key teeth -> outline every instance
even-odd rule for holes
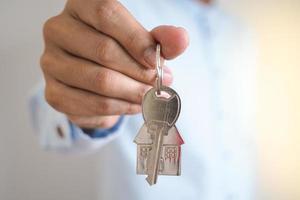
[[[150,177],[148,176],[146,179],[150,186],[154,185],[155,184],[157,183],[153,181],[152,181]]]

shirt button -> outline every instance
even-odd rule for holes
[[[64,132],[61,126],[59,124],[56,128],[56,132],[58,136],[59,136],[62,140],[65,136]]]

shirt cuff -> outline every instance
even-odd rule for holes
[[[114,126],[110,128],[103,128],[95,129],[90,132],[87,133],[86,131],[80,128],[71,122],[69,122],[71,131],[71,135],[74,140],[76,140],[77,139],[79,134],[84,134],[89,136],[90,138],[95,139],[106,138],[111,135],[117,132],[117,131],[120,127],[124,119],[124,117],[122,114]]]
[[[34,89],[29,97],[29,109],[31,117],[31,121],[34,129],[38,136],[40,145],[46,150],[55,151],[66,153],[71,153],[80,154],[91,153],[108,143],[118,136],[119,131],[122,127],[121,125],[124,117],[120,118],[116,124],[112,128],[106,129],[98,129],[93,132],[91,136],[83,132],[83,130],[74,124],[70,123],[66,115],[55,110],[47,103],[44,97],[44,84],[41,84]]]

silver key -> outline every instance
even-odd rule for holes
[[[157,79],[157,83],[156,87],[149,90],[144,96],[142,106],[142,110],[145,123],[140,130],[134,141],[137,145],[137,174],[146,174],[148,175],[146,179],[150,185],[156,184],[158,174],[169,175],[180,175],[180,166],[181,150],[180,145],[182,145],[183,141],[177,129],[174,125],[178,118],[180,112],[181,106],[179,95],[172,89],[162,85],[163,71],[160,60],[160,44],[157,45],[156,59]]]
[[[152,144],[151,151],[150,149],[147,165],[147,172],[148,176],[146,179],[151,186],[157,182],[157,177],[159,170],[159,166],[161,155],[161,151],[163,143],[164,136],[168,135],[168,131],[173,127],[178,118],[180,111],[181,106],[180,99],[177,93],[172,89],[168,87],[162,86],[161,89],[162,94],[167,94],[168,98],[161,96],[163,95],[158,96],[157,91],[155,88],[149,90],[144,97],[142,107],[144,120],[145,120],[147,128],[147,133],[151,134]]]

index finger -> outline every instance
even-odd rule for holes
[[[126,49],[128,53],[140,63],[145,66],[152,68],[155,66],[155,45],[156,43],[152,36],[130,13],[122,4],[117,1],[111,0],[93,1],[89,1],[89,3],[79,3],[75,1],[71,1],[67,7],[67,11],[68,10],[81,20],[93,27],[97,30],[110,36],[115,39]]]

